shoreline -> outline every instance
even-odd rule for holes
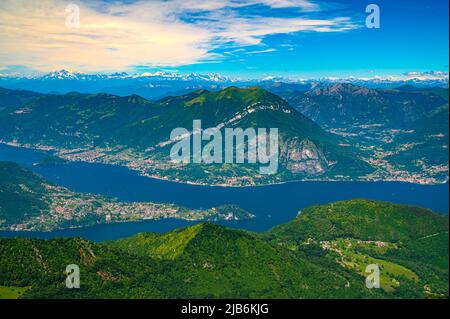
[[[368,183],[379,182],[402,183],[425,186],[444,185],[449,183],[449,177],[448,175],[446,181],[435,183],[418,182],[394,179],[348,179],[306,179],[292,180],[270,183],[265,183],[250,185],[236,185],[214,184],[175,180],[158,176],[146,174],[137,169],[132,168],[127,165],[116,164],[97,161],[79,161],[66,159],[55,154],[50,154],[69,163],[80,163],[95,164],[108,165],[126,168],[131,171],[135,172],[140,176],[148,178],[173,183],[188,185],[208,187],[237,188],[243,188],[264,187],[288,184],[289,183],[312,182],[327,182],[331,183],[348,182],[363,182]],[[19,148],[44,152],[47,153],[56,153],[61,150],[54,147],[34,147],[12,142],[0,141],[0,145],[4,145],[15,148]],[[34,163],[38,165],[43,165],[39,163]]]
[[[39,234],[50,234],[55,232],[70,231],[78,231],[82,229],[86,229],[111,225],[129,224],[136,223],[164,221],[168,221],[173,220],[192,224],[199,223],[205,223],[232,222],[237,222],[248,221],[257,218],[255,216],[245,219],[232,220],[218,219],[214,220],[202,219],[191,219],[172,217],[152,218],[148,218],[133,220],[120,220],[112,222],[96,223],[96,224],[76,226],[72,226],[64,228],[58,228],[47,230],[21,229],[22,230],[0,229],[0,238],[8,238],[6,237],[2,237],[1,233],[18,233],[31,234],[35,233]]]

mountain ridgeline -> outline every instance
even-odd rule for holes
[[[31,100],[40,96],[41,94],[29,91],[19,90],[13,90],[5,89],[0,87],[0,111],[8,107],[16,107],[22,105]]]
[[[304,209],[295,220],[265,233],[258,234],[205,223],[178,229],[164,234],[144,233],[128,238],[100,243],[95,243],[79,238],[43,240],[13,238],[0,240],[0,292],[21,292],[21,298],[437,298],[448,297],[448,217],[421,208],[364,200],[352,200]],[[81,272],[81,287],[77,289],[66,289],[64,271],[68,264],[78,264]],[[365,269],[368,264],[378,264],[381,275],[381,289],[367,289],[365,285]]]

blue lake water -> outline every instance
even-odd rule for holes
[[[263,231],[294,218],[301,209],[311,205],[322,204],[344,199],[361,198],[389,201],[402,204],[418,205],[443,213],[449,213],[449,184],[437,185],[420,185],[398,182],[295,182],[276,185],[238,188],[201,186],[176,183],[143,177],[124,167],[109,165],[85,163],[71,163],[51,165],[33,165],[49,155],[43,152],[7,146],[0,144],[0,161],[13,161],[29,168],[49,180],[79,192],[99,194],[115,197],[122,201],[138,201],[169,202],[192,208],[203,209],[225,204],[235,204],[256,215],[254,220],[219,223],[232,227],[256,231]],[[22,236],[44,238],[67,236],[78,236],[97,241],[106,240],[130,236],[136,233],[149,231],[162,232],[194,223],[173,219],[98,225],[84,228],[63,230],[51,232],[0,232],[0,237]]]

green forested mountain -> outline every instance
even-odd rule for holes
[[[141,120],[148,116],[154,115],[157,109],[151,102],[137,96],[121,97],[104,94],[90,94],[69,93],[64,95],[44,95],[25,104],[20,108],[12,110],[8,108],[0,112],[0,133],[3,139],[16,138],[23,143],[40,144],[58,147],[83,147],[97,145],[106,141],[118,130],[130,123]]]
[[[71,93],[64,95],[45,95],[25,103],[21,108],[7,108],[0,112],[0,136],[3,141],[39,147],[44,146],[54,148],[65,158],[127,165],[147,175],[200,183],[233,185],[266,183],[301,178],[316,178],[320,176],[360,176],[372,171],[370,165],[360,159],[359,151],[348,145],[344,137],[326,132],[312,121],[296,111],[283,99],[258,87],[244,89],[230,87],[215,93],[202,90],[178,97],[167,97],[154,103],[137,96],[121,97],[104,94],[85,94]],[[192,132],[193,120],[201,120],[203,130],[210,127],[229,128],[277,128],[279,132],[280,168],[275,176],[258,176],[259,165],[176,165],[170,162],[170,149],[174,142],[169,140],[173,128],[182,127]]]
[[[157,238],[161,235],[151,234],[139,235],[126,240],[104,244],[96,244],[80,239],[57,239],[48,241],[24,239],[0,239],[0,287],[31,287],[22,297],[39,298],[45,297],[60,298],[94,297],[141,298],[294,298],[380,297],[387,295],[382,291],[369,291],[364,288],[364,281],[357,275],[329,262],[322,263],[312,261],[293,252],[276,247],[254,235],[209,224],[201,224],[188,228],[175,231],[164,236],[171,237],[169,243]],[[64,271],[67,264],[76,264],[80,266],[81,276],[81,289],[68,290],[64,285]]]
[[[257,235],[210,224],[204,223],[192,227],[176,230],[167,234],[160,235],[152,234],[141,234],[134,237],[108,243],[109,246],[126,251],[133,251],[139,255],[156,258],[173,264],[176,277],[183,277],[184,285],[175,289],[170,295],[180,297],[197,297],[262,298],[266,297],[305,298],[322,298],[337,296],[358,297],[367,296],[357,281],[357,277],[340,270],[328,269],[322,265],[301,257],[287,250],[280,249],[261,239]],[[345,289],[346,282],[351,282],[352,289]],[[324,281],[328,284],[317,284]]]
[[[378,240],[392,242],[406,241],[424,237],[433,234],[448,231],[448,216],[438,214],[426,209],[414,206],[397,205],[387,202],[372,201],[361,199],[353,200],[336,202],[325,205],[312,206],[300,211],[295,220],[272,229],[268,233],[278,239],[286,240],[303,241],[309,238],[324,240],[331,240],[346,237],[364,240]]]
[[[286,224],[277,226],[265,234],[267,239],[295,250],[308,250],[309,244],[316,244],[321,243],[322,247],[338,253],[340,262],[349,268],[361,271],[362,265],[367,264],[369,259],[386,267],[387,281],[397,280],[399,275],[411,278],[417,277],[416,281],[422,285],[429,296],[434,296],[431,292],[448,295],[449,247],[449,221],[448,216],[437,214],[429,210],[418,207],[399,205],[389,203],[356,199],[319,206],[310,207],[301,211],[296,219]],[[408,271],[398,268],[390,263],[403,266],[411,271],[408,277]]]
[[[333,136],[322,131],[318,126],[298,113],[286,113],[283,117],[283,111],[292,112],[292,108],[279,97],[259,88],[241,89],[232,87],[218,92],[199,91],[179,97],[168,97],[156,102],[151,102],[138,96],[122,97],[104,94],[94,94],[90,95],[74,93],[63,95],[46,95],[25,104],[19,112],[8,109],[0,113],[1,133],[4,138],[15,138],[26,143],[39,143],[65,147],[74,147],[118,145],[140,150],[144,150],[168,139],[172,130],[177,127],[192,128],[192,120],[201,119],[204,128],[216,126],[241,114],[251,127],[271,127],[275,124],[281,124],[280,130],[287,134],[302,133],[305,137],[332,142]],[[254,104],[253,114],[243,113]],[[256,112],[259,104],[263,112]],[[291,123],[283,124],[287,118]],[[235,119],[233,122],[241,122],[241,119]],[[295,122],[294,128],[290,126]]]
[[[107,298],[111,297],[126,298],[291,298],[416,298],[448,296],[448,218],[424,209],[387,203],[362,200],[354,200],[307,208],[295,220],[265,233],[257,234],[204,223],[175,230],[165,234],[145,233],[128,238],[101,243],[94,243],[78,238],[44,240],[22,239],[0,239],[0,291],[21,291],[22,298]],[[81,270],[81,289],[67,289],[64,284],[64,271],[67,264],[78,264]],[[381,274],[381,289],[366,289],[365,284],[365,269],[368,264],[378,264]]]

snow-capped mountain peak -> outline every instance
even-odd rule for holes
[[[75,80],[80,79],[83,75],[84,74],[80,73],[74,71],[62,69],[63,70],[55,71],[51,72],[41,77],[41,79],[55,79],[59,80],[70,79]]]

